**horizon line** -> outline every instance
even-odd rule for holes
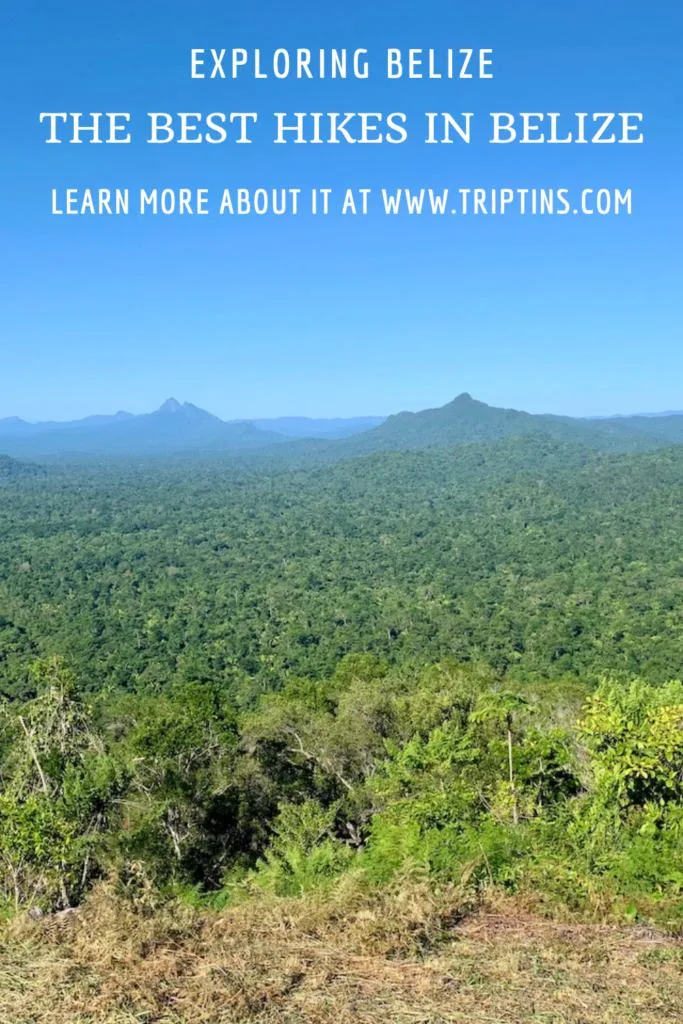
[[[15,413],[0,417],[0,424],[15,423],[33,427],[42,426],[62,426],[81,423],[94,418],[116,419],[117,417],[136,418],[153,415],[166,410],[171,416],[179,409],[192,408],[212,416],[227,424],[254,424],[258,422],[274,422],[286,420],[325,421],[353,421],[367,419],[385,420],[393,416],[408,413],[415,415],[425,411],[441,409],[463,397],[486,407],[527,413],[533,416],[554,416],[585,421],[626,418],[652,418],[683,415],[683,409],[670,409],[650,411],[603,413],[584,415],[550,411],[534,412],[512,405],[496,405],[475,397],[465,390],[441,405],[430,405],[415,409],[402,408],[391,413],[325,414],[315,415],[292,412],[280,414],[245,416],[226,419],[193,402],[185,401],[180,402],[172,397],[167,398],[158,406],[150,410],[133,413],[121,408],[113,412],[94,412],[68,419],[27,419]]]

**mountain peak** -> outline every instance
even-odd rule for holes
[[[177,413],[181,411],[183,407],[174,397],[170,397],[161,405],[158,411],[166,413]]]

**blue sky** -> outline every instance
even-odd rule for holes
[[[0,415],[61,419],[114,410],[148,411],[172,393],[225,417],[380,414],[442,404],[464,389],[493,404],[543,411],[588,414],[682,408],[683,74],[680,61],[683,11],[676,2],[493,0],[313,4],[99,0],[25,0],[4,5],[0,16],[3,156],[0,166]],[[341,110],[361,111],[473,110],[480,119],[492,111],[643,111],[647,143],[640,146],[425,146],[416,138],[401,146],[272,146],[264,137],[252,146],[147,146],[141,131],[132,146],[45,146],[37,117],[41,110],[123,110],[141,118],[150,110],[258,110],[265,120],[273,110]],[[180,219],[50,217],[50,188],[164,185],[334,187],[632,187],[635,208],[631,218],[433,218],[429,217]],[[366,82],[190,81],[189,48],[212,47],[368,47],[376,73]],[[493,47],[496,77],[490,82],[387,82],[380,73],[382,53],[389,47]]]

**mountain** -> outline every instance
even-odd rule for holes
[[[675,437],[675,429],[662,426],[657,430],[648,430],[640,425],[631,428],[629,419],[597,421],[544,414],[533,414],[513,409],[498,408],[477,400],[467,393],[463,393],[442,407],[416,412],[403,412],[389,417],[374,429],[343,442],[346,457],[375,452],[451,446],[464,443],[496,441],[505,438],[542,434],[560,441],[581,443],[600,450],[638,450],[657,445]],[[680,421],[680,440],[683,440],[683,417]]]
[[[12,434],[18,434],[31,430],[33,425],[15,416],[0,419],[0,434],[5,435]]]
[[[380,425],[386,417],[372,416],[341,418],[313,418],[292,416],[288,417],[227,421],[230,426],[241,426],[251,424],[259,429],[291,440],[310,438],[337,439],[354,435]],[[118,424],[138,418],[131,413],[120,411],[112,415],[93,415],[74,421],[45,421],[32,423],[15,416],[0,419],[0,437],[9,436],[23,437],[69,430],[80,430]],[[197,407],[169,397],[156,412],[171,413],[183,413],[188,416],[204,412]]]
[[[170,398],[153,413],[138,415],[93,416],[66,424],[29,424],[15,418],[0,420],[0,449],[17,458],[136,456],[210,453],[253,454],[262,468],[281,468],[331,462],[379,452],[444,447],[535,435],[604,451],[630,452],[683,443],[683,414],[625,416],[600,419],[577,418],[494,407],[463,393],[444,406],[417,412],[402,412],[383,420],[378,417],[318,420],[301,417],[226,422],[193,404]]]
[[[293,416],[270,419],[258,419],[251,421],[258,428],[276,432],[290,439],[302,439],[311,438],[334,439],[352,436],[374,428],[384,422],[384,417],[373,416],[342,418],[319,419]]]
[[[623,416],[601,421],[600,424],[603,429],[607,427],[613,437],[629,437],[639,436],[646,439],[654,439],[663,444],[677,444],[683,442],[683,413],[672,412],[659,414],[641,414],[633,416]]]
[[[181,403],[171,397],[155,412],[141,415],[119,414],[113,417],[92,417],[67,425],[35,424],[27,431],[17,427],[14,422],[7,431],[0,420],[0,446],[11,455],[27,457],[68,456],[141,456],[196,452],[239,451],[267,446],[284,440],[278,434],[259,429],[250,423],[230,424],[190,403]]]
[[[677,416],[683,416],[683,410],[665,410],[667,411],[649,412],[642,412],[635,414],[618,414],[597,416],[589,417],[589,419],[596,420],[611,420],[632,419],[655,418],[659,418]]]
[[[28,422],[18,417],[11,417],[0,419],[0,437],[9,435],[16,436],[26,436],[49,432],[107,425],[134,418],[132,414],[122,411],[112,415],[92,415],[79,420],[71,421],[48,421],[33,423]]]
[[[442,407],[415,412],[402,412],[389,417],[380,425],[368,433],[360,443],[375,451],[439,446],[477,441],[488,441],[538,430],[537,418],[527,413],[515,410],[493,407],[474,399],[469,393],[463,393]]]

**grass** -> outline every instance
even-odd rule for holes
[[[519,1024],[665,1024],[683,1019],[683,945],[652,930],[547,921],[503,900],[468,909],[457,890],[436,894],[414,883],[373,899],[347,884],[323,900],[258,898],[218,914],[179,906],[124,902],[103,887],[76,913],[33,921],[23,917],[3,926],[0,936],[0,1021],[4,1024],[321,1024]]]

